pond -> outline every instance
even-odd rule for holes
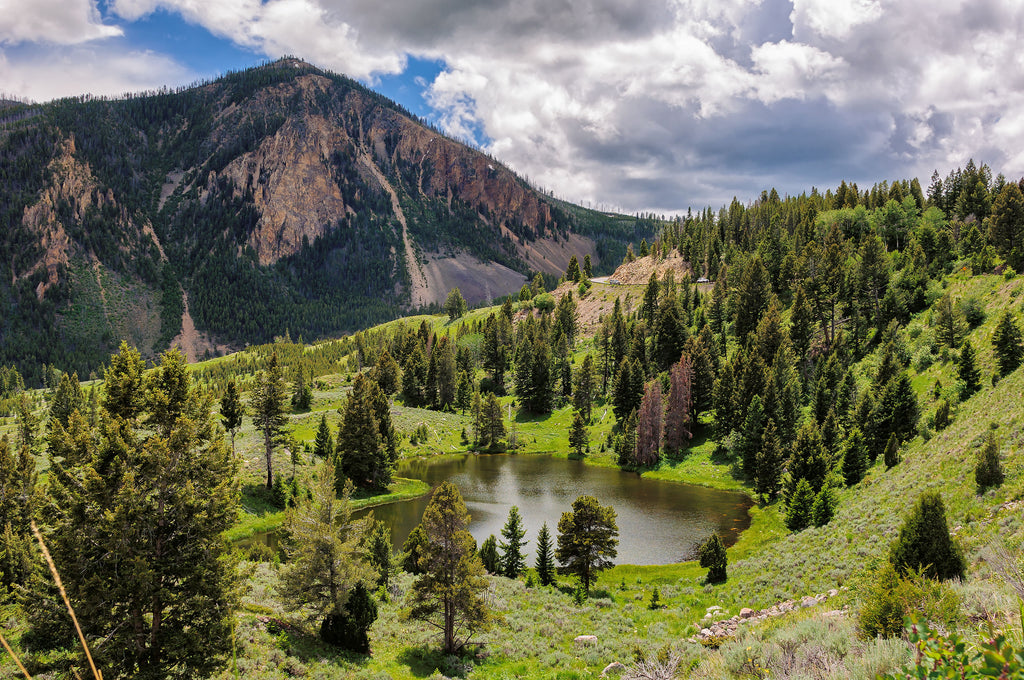
[[[544,455],[469,455],[402,461],[396,475],[420,479],[435,487],[445,480],[453,482],[462,493],[472,518],[470,530],[479,545],[492,533],[498,538],[512,505],[518,505],[527,533],[528,564],[532,566],[537,533],[545,521],[555,541],[558,520],[580,494],[594,495],[602,505],[611,505],[617,513],[619,540],[617,563],[644,565],[676,563],[694,558],[695,544],[715,531],[731,546],[749,525],[750,498],[744,494],[642,478],[637,474]],[[400,547],[422,516],[430,497],[393,503],[357,513],[360,517],[369,512],[390,526],[396,547]]]

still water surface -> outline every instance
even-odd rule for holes
[[[646,565],[673,563],[694,558],[694,544],[716,530],[730,546],[749,525],[750,499],[743,494],[641,478],[636,474],[543,455],[466,455],[438,460],[420,459],[402,462],[396,475],[426,480],[433,487],[448,479],[461,491],[471,516],[470,530],[479,545],[492,533],[501,541],[500,533],[512,505],[518,505],[527,533],[528,564],[532,565],[536,536],[545,521],[555,541],[558,520],[580,494],[594,495],[602,505],[610,505],[616,510],[619,533],[618,563]],[[430,498],[426,497],[380,506],[368,511],[391,527],[393,539],[399,548],[419,521]]]

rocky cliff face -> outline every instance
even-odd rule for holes
[[[92,342],[67,329],[50,333],[65,312],[92,307],[75,303],[87,293],[81,267],[98,264],[129,287],[142,286],[162,317],[164,343],[179,333],[181,317],[194,320],[194,333],[207,333],[211,346],[266,341],[287,331],[308,339],[345,332],[398,315],[409,308],[442,303],[453,285],[472,303],[516,291],[531,271],[562,272],[571,256],[598,258],[594,240],[577,231],[577,216],[537,192],[500,163],[425,126],[390,101],[348,79],[294,60],[284,60],[188,89],[117,100],[63,101],[37,107],[15,106],[0,119],[0,217],[8,229],[0,245],[0,298],[32,295],[39,307],[0,323],[0,335],[23,337],[19,343],[45,347],[60,342],[73,349]],[[26,330],[34,325],[50,339],[42,341]],[[0,351],[0,363],[22,354]]]

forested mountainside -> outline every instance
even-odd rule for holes
[[[234,346],[262,342],[284,333],[312,338],[354,330],[398,315],[401,310],[440,304],[451,287],[460,286],[470,303],[516,291],[535,272],[560,273],[572,255],[592,254],[597,270],[614,268],[629,243],[653,232],[653,221],[606,215],[562,203],[541,194],[495,160],[433,130],[389,100],[347,78],[288,58],[180,90],[128,95],[115,101],[82,97],[35,105],[14,102],[0,110],[0,301],[0,365],[15,365],[30,384],[39,384],[45,364],[87,375],[125,338],[150,357],[170,344],[188,319],[203,339]]]

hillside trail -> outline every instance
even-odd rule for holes
[[[364,152],[361,156],[363,163],[390,196],[393,210],[402,228],[402,236],[405,252],[406,263],[411,283],[410,298],[410,306],[414,308],[424,306],[429,302],[428,285],[419,259],[414,250],[408,231],[407,222],[396,191],[369,155]]]

